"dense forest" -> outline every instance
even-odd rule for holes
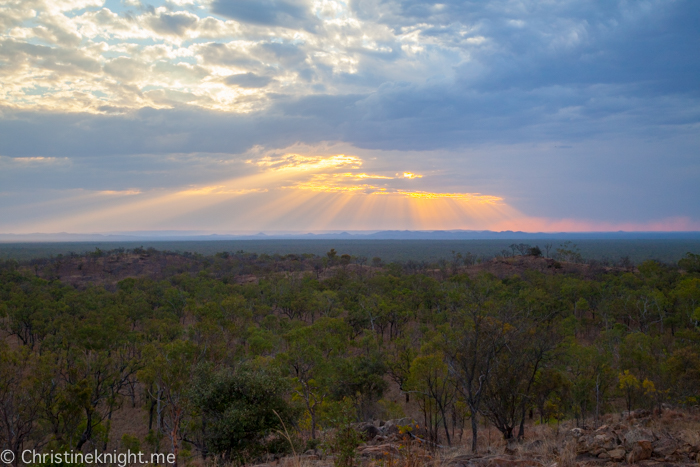
[[[0,234],[0,261],[11,259],[26,261],[73,253],[84,254],[97,250],[108,251],[120,249],[151,248],[161,251],[188,252],[211,256],[224,251],[244,251],[252,253],[282,256],[312,254],[324,256],[331,248],[352,256],[371,258],[377,256],[389,263],[394,262],[423,261],[435,263],[441,259],[450,258],[453,251],[467,252],[486,261],[503,254],[503,250],[512,251],[511,245],[525,243],[539,245],[545,251],[547,245],[556,246],[567,240],[575,242],[579,251],[586,259],[613,264],[625,257],[636,263],[652,259],[674,264],[689,251],[700,252],[700,239],[690,235],[686,238],[574,239],[559,238],[482,240],[461,240],[363,239],[292,239],[168,241],[164,240],[129,241],[75,242],[69,241],[12,243],[4,240]]]
[[[250,462],[274,454],[321,449],[334,454],[337,465],[353,465],[349,454],[361,441],[363,421],[409,419],[404,428],[432,446],[464,445],[479,450],[479,431],[492,426],[504,439],[527,439],[529,427],[570,420],[579,426],[597,426],[605,413],[672,407],[691,408],[700,404],[700,255],[688,253],[678,264],[586,261],[571,243],[554,248],[516,244],[488,262],[468,253],[456,253],[442,261],[391,263],[329,251],[326,255],[264,255],[224,252],[211,256],[144,249],[101,251],[20,262],[10,260],[0,263],[0,447],[18,454],[25,449],[103,451],[124,450],[173,453],[180,464],[208,458],[230,463]]]

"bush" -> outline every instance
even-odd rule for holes
[[[235,369],[225,368],[212,373],[210,365],[200,367],[195,378],[193,390],[193,401],[196,409],[201,415],[202,424],[199,429],[203,443],[200,448],[204,454],[218,454],[227,459],[238,460],[255,458],[266,452],[277,452],[289,450],[289,443],[280,439],[279,431],[283,430],[282,421],[287,425],[292,424],[297,414],[283,397],[288,389],[285,381],[277,371],[270,370],[263,366],[246,363]]]
[[[541,257],[543,254],[539,246],[536,246],[529,249],[529,255],[532,256],[537,257]]]
[[[357,448],[362,442],[362,435],[357,430],[354,425],[356,421],[356,409],[351,398],[347,397],[340,402],[333,404],[329,409],[328,422],[335,430],[333,434],[326,440],[325,449],[335,454],[334,463],[334,467],[354,467],[357,456]]]

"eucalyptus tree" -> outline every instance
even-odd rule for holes
[[[444,350],[449,371],[470,411],[472,438],[471,448],[474,453],[477,449],[478,429],[477,416],[481,410],[486,391],[496,360],[505,347],[509,340],[513,327],[510,323],[510,311],[504,303],[505,288],[502,282],[493,276],[481,275],[475,279],[458,278],[448,292],[448,302],[450,309],[450,323],[440,327],[444,337]]]
[[[332,381],[338,362],[345,354],[347,348],[350,331],[347,325],[342,319],[324,317],[315,321],[312,325],[300,327],[289,332],[285,337],[287,347],[286,351],[278,355],[278,360],[287,370],[292,380],[294,393],[303,403],[310,418],[311,426],[311,438],[315,439],[318,425],[320,408],[332,390]]]

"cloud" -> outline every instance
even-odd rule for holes
[[[253,73],[247,73],[232,75],[228,77],[224,80],[227,85],[238,86],[244,88],[261,88],[267,86],[272,80],[271,78],[263,76],[259,76]]]
[[[126,8],[99,0],[11,1],[0,4],[0,165],[0,192],[36,188],[121,192],[139,190],[141,199],[158,190],[171,191],[223,186],[221,180],[264,167],[243,162],[269,160],[280,175],[323,163],[330,154],[354,155],[362,160],[361,170],[345,162],[314,178],[281,182],[285,186],[324,186],[361,193],[382,191],[404,200],[412,193],[483,194],[498,197],[528,219],[587,219],[608,222],[621,218],[640,224],[670,217],[700,218],[698,149],[700,145],[700,58],[696,52],[700,11],[692,1],[605,2],[512,0],[462,1],[381,0],[154,2],[152,7]],[[271,200],[280,190],[246,194]],[[217,187],[210,195],[225,196]]]
[[[212,12],[241,22],[267,26],[273,26],[291,28],[313,29],[318,23],[311,11],[309,2],[304,0],[214,0],[211,4]]]
[[[149,26],[157,33],[164,35],[183,36],[189,31],[195,28],[200,19],[197,15],[187,12],[179,12],[169,13],[161,12],[161,13],[148,19]]]

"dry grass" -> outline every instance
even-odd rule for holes
[[[685,443],[695,446],[700,446],[700,415],[695,411],[693,412],[665,409],[660,416],[656,416],[651,419],[649,426],[654,432],[669,435]],[[698,463],[700,466],[700,459]]]
[[[517,453],[509,459],[536,461],[546,467],[556,464],[557,467],[576,467],[576,442],[566,437],[566,433],[575,426],[573,420],[556,425],[526,425],[526,439],[517,445]],[[387,454],[382,459],[358,458],[358,467],[417,467],[421,466],[442,467],[452,467],[465,463],[476,455],[471,453],[471,431],[465,430],[461,439],[456,441],[453,446],[430,450],[420,443],[406,440],[396,444],[399,451],[392,456]],[[692,445],[700,445],[700,413],[696,412],[667,409],[661,413],[645,419],[630,419],[617,413],[602,416],[597,425],[613,425],[619,423],[630,426],[641,424],[657,433],[671,436]],[[132,409],[126,400],[124,406],[116,415],[112,428],[112,437],[116,443],[124,432],[143,436],[142,430],[145,412],[138,408]],[[506,444],[499,432],[492,428],[480,427],[478,439],[479,450],[476,457],[503,456]],[[315,457],[296,453],[289,456],[257,465],[269,467],[333,467],[333,458],[319,459]],[[211,457],[205,461],[195,457],[186,463],[194,467],[233,467],[232,463]],[[284,430],[280,433],[291,443],[290,434]],[[589,428],[593,428],[593,422],[587,424]]]
[[[320,467],[328,465],[329,466],[333,465],[332,462],[325,461],[327,462],[320,461],[316,459],[306,458],[304,456],[296,456],[292,456],[281,459],[277,465],[281,467]]]
[[[576,467],[576,457],[577,455],[576,450],[576,446],[574,442],[568,442],[559,447],[559,453],[556,458],[556,463],[558,467]]]

